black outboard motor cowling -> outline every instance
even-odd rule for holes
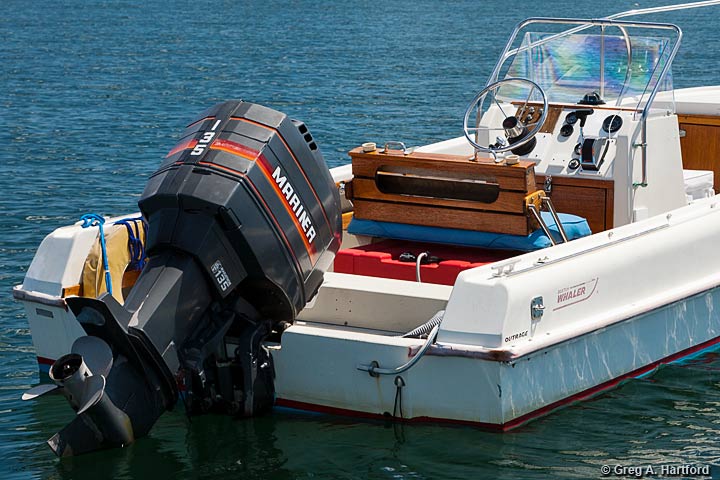
[[[230,101],[209,108],[187,127],[181,139],[150,179],[138,204],[148,223],[147,245],[148,263],[122,306],[106,293],[98,299],[68,298],[67,303],[93,341],[75,342],[72,353],[58,360],[53,368],[78,417],[48,442],[58,455],[71,455],[127,443],[147,433],[160,415],[175,405],[179,389],[189,413],[218,411],[247,416],[269,410],[274,400],[272,357],[262,343],[271,335],[280,333],[315,294],[341,243],[341,199],[319,150],[306,126],[279,112],[248,102]],[[90,377],[103,374],[104,383]]]

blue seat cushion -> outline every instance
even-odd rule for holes
[[[550,240],[540,228],[527,236],[523,236],[456,229],[414,225],[353,218],[348,228],[348,232],[352,234],[403,240],[497,249],[521,251],[527,252],[542,249],[552,245]],[[574,215],[560,213],[558,215],[569,240],[591,235],[591,231],[585,219]],[[548,212],[541,212],[542,217],[557,241],[561,238],[552,215]]]

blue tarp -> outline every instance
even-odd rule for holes
[[[522,236],[455,229],[366,220],[353,218],[348,228],[348,232],[352,234],[395,239],[496,249],[523,251],[532,251],[552,246],[551,242],[540,228],[527,236]],[[569,240],[586,236],[591,234],[587,221],[583,218],[574,215],[560,213],[558,215]],[[542,217],[557,241],[561,238],[554,220],[549,212],[541,212]]]

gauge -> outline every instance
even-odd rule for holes
[[[621,117],[617,115],[612,115],[605,118],[602,125],[603,130],[608,133],[613,133],[618,131],[622,126],[623,122]]]
[[[576,123],[578,119],[576,112],[571,112],[569,113],[568,113],[565,119],[565,122],[570,125],[572,125]]]
[[[561,127],[560,131],[560,135],[563,137],[568,137],[573,134],[574,130],[573,126],[570,124],[566,124]]]

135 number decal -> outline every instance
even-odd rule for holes
[[[191,152],[190,155],[197,156],[203,154],[206,149],[211,143],[215,136],[215,131],[221,122],[221,120],[217,120],[210,131],[203,133],[203,135]]]

